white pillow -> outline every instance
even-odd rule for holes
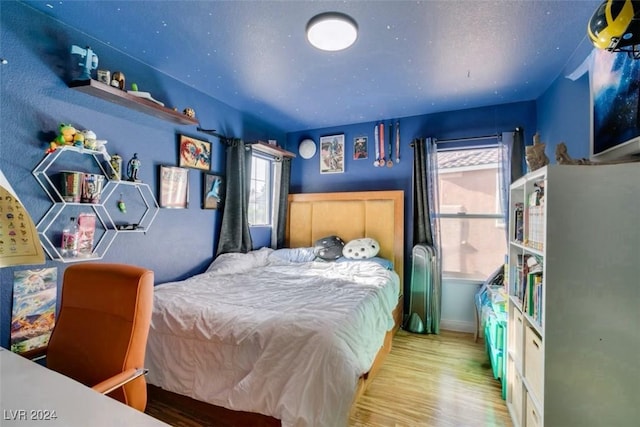
[[[380,247],[379,243],[375,240],[371,238],[362,238],[358,239],[355,239],[349,242],[344,246],[343,251],[343,257],[350,259],[368,259],[374,257],[378,254]]]
[[[214,259],[205,272],[214,272],[220,274],[229,274],[238,273],[253,268],[261,267],[266,265],[268,256],[275,250],[265,247],[260,249],[251,251],[246,253],[228,253],[219,255]]]

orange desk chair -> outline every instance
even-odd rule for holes
[[[47,367],[141,411],[146,408],[147,396],[144,363],[146,345],[152,312],[154,271],[130,265],[101,263],[84,263],[69,266],[64,273],[60,312],[47,348]]]

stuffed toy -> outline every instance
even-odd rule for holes
[[[317,240],[314,245],[314,252],[317,257],[326,261],[334,261],[342,256],[342,252],[344,245],[344,241],[340,237],[333,235],[335,236],[328,236],[324,238]]]
[[[47,153],[53,152],[58,146],[69,145],[73,145],[75,136],[78,131],[72,125],[63,123],[59,125],[59,133],[57,137],[49,144],[49,148],[47,149]]]
[[[359,239],[355,239],[349,242],[344,246],[343,251],[343,257],[350,259],[368,259],[376,256],[380,249],[379,243],[375,240],[371,238],[361,238]]]

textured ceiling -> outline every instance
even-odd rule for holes
[[[537,99],[567,67],[578,66],[592,48],[586,36],[587,22],[601,0],[540,0],[363,1],[49,1],[24,2],[140,61],[239,110],[260,117],[286,132],[417,115]],[[357,22],[360,30],[356,43],[345,51],[330,53],[318,51],[304,39],[306,22],[319,12],[338,11],[351,15]]]

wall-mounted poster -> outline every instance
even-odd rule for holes
[[[160,165],[160,189],[159,206],[162,208],[187,208],[189,195],[188,186],[188,169],[177,167]]]
[[[10,266],[29,264],[45,264],[44,252],[35,226],[32,219],[26,210],[2,172],[0,170],[0,268]]]
[[[365,159],[369,158],[368,157],[368,148],[367,141],[368,141],[366,136],[360,136],[355,138],[354,139],[354,145],[353,160]]]
[[[206,171],[210,170],[211,162],[211,142],[201,140],[183,135],[179,135],[179,166],[184,167],[200,169]]]
[[[223,194],[224,186],[223,177],[219,175],[209,174],[204,173],[203,176],[203,209],[217,209],[221,208],[223,201]]]
[[[593,53],[592,64],[590,74],[591,100],[592,107],[591,112],[591,155],[605,161],[613,160],[636,153],[640,144],[640,59],[636,59],[625,53],[614,53],[596,49]]]
[[[57,267],[43,269],[16,271],[14,273],[13,302],[11,328],[11,351],[18,353],[23,353],[30,350],[38,349],[47,345],[54,326],[57,291]]]
[[[320,174],[339,173],[344,173],[344,134],[340,134],[338,135],[325,136],[320,138]]]

